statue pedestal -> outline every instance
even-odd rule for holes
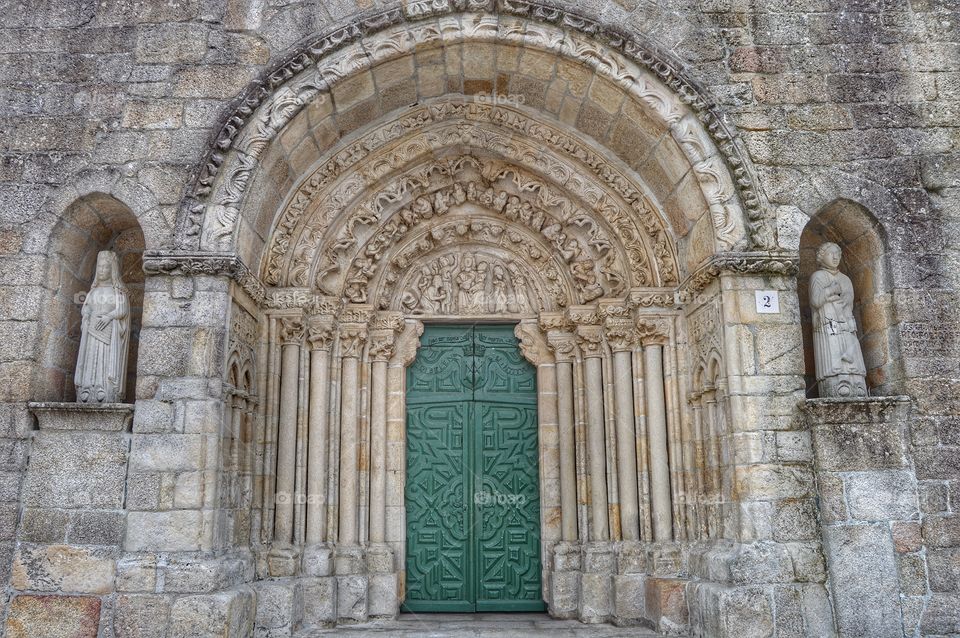
[[[134,410],[134,404],[116,403],[93,404],[48,402],[30,402],[27,406],[37,419],[38,429],[43,430],[78,431],[129,432]]]
[[[839,636],[901,637],[905,632],[903,623],[910,607],[923,602],[901,575],[902,566],[918,561],[918,548],[899,546],[894,540],[896,531],[920,527],[916,477],[909,457],[911,402],[908,396],[889,397],[812,399],[806,401],[803,408],[811,433],[814,456],[814,469],[819,489],[820,519]],[[920,583],[925,594],[927,585]]]

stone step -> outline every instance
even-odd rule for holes
[[[297,634],[297,638],[317,638],[325,636],[340,635],[355,638],[390,636],[406,638],[427,638],[470,637],[481,638],[505,636],[512,638],[541,637],[548,636],[552,638],[615,638],[659,636],[654,630],[640,627],[618,627],[606,624],[585,624],[575,620],[556,620],[543,613],[493,613],[451,614],[401,614],[398,619],[375,621],[362,624],[323,629],[305,629]]]

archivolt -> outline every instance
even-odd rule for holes
[[[642,43],[619,34],[604,32],[595,24],[572,13],[525,2],[501,2],[501,12],[533,15],[534,19],[509,15],[464,14],[425,19],[418,12],[387,12],[322,37],[280,69],[250,95],[219,136],[218,147],[199,178],[189,210],[181,226],[181,247],[190,248],[192,244],[206,250],[229,250],[234,247],[239,213],[251,175],[257,170],[264,151],[284,126],[310,101],[328,95],[332,86],[379,64],[426,48],[476,42],[497,42],[550,53],[588,67],[617,85],[662,122],[687,158],[709,208],[718,250],[747,247],[749,230],[755,247],[770,244],[760,221],[760,204],[749,172],[725,126],[691,84],[682,79],[673,62],[649,50]],[[751,223],[744,218],[742,205],[748,210]],[[351,150],[366,155],[364,148]],[[538,20],[560,23],[556,26]]]

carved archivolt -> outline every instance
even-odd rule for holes
[[[231,249],[240,208],[252,172],[258,168],[261,151],[308,101],[326,94],[333,85],[385,61],[412,53],[417,48],[469,42],[498,42],[549,52],[587,66],[615,83],[659,118],[685,153],[710,209],[719,250],[740,249],[745,246],[745,206],[754,243],[764,247],[771,242],[761,223],[761,208],[751,176],[727,127],[692,85],[683,80],[672,62],[622,34],[602,31],[596,24],[573,13],[528,2],[502,2],[500,11],[526,16],[479,14],[440,17],[408,24],[403,20],[422,17],[418,11],[404,15],[399,9],[389,10],[328,34],[291,59],[248,95],[221,133],[195,188],[193,202],[185,202],[187,216],[181,226],[181,248]],[[502,124],[525,129],[527,134],[582,161],[593,171],[627,187],[633,180],[613,169],[604,156],[577,148],[577,143],[562,132],[523,123],[520,115],[507,109],[488,106],[496,118],[507,118]],[[432,115],[423,111],[383,130],[384,135],[397,137],[404,129],[430,120]],[[369,155],[369,147],[355,144],[335,161],[355,163]],[[430,14],[438,13],[430,2]]]
[[[519,135],[515,126],[507,132],[496,126],[504,120],[503,113],[487,104],[446,102],[422,108],[427,120],[415,113],[376,130],[335,155],[302,182],[279,217],[272,236],[264,268],[264,280],[271,285],[309,285],[307,272],[312,253],[337,215],[352,201],[356,209],[351,219],[342,220],[335,240],[341,252],[356,243],[356,228],[384,222],[384,213],[409,199],[410,193],[425,195],[412,214],[430,214],[427,207],[453,200],[452,181],[462,181],[461,189],[470,186],[461,174],[469,169],[479,173],[482,183],[475,186],[486,192],[496,180],[508,183],[516,196],[539,208],[548,208],[564,224],[576,224],[594,234],[591,243],[604,240],[595,238],[600,229],[592,220],[605,222],[606,232],[618,236],[634,277],[623,282],[625,286],[675,285],[678,277],[674,247],[663,220],[648,197],[609,164],[597,164],[604,170],[593,172],[579,161],[561,158],[543,147],[544,128],[520,112],[508,119],[522,129],[528,127],[539,135],[531,138]],[[462,156],[440,162],[433,160],[438,154],[470,145],[480,153],[496,152],[500,158]],[[562,149],[575,150],[575,156],[592,162],[600,156],[564,134]],[[379,144],[385,147],[376,153],[354,154],[355,147],[369,148]],[[497,192],[491,200],[506,207],[510,194]],[[365,191],[384,181],[389,185],[368,195]],[[393,140],[390,131],[404,131],[404,138]],[[354,202],[362,193],[367,199],[360,203]],[[413,166],[398,174],[398,167]],[[418,128],[409,130],[412,121]]]

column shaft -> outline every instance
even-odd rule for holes
[[[664,394],[663,363],[663,346],[658,344],[648,344],[643,347],[644,361],[644,375],[649,444],[651,483],[651,499],[654,540],[672,540],[672,519],[670,473],[668,458],[666,408]]]
[[[370,505],[369,538],[371,543],[385,543],[386,515],[386,432],[387,388],[386,384],[387,368],[387,360],[376,360],[372,362],[370,431],[371,435],[370,452]]]
[[[613,352],[615,406],[616,410],[616,434],[621,528],[622,540],[639,540],[639,505],[636,448],[634,402],[632,383],[632,354],[628,349]]]
[[[564,541],[576,541],[578,536],[577,529],[577,503],[576,450],[575,433],[573,361],[558,361],[556,365],[557,385],[557,408],[561,486],[561,519],[562,537]]]
[[[359,362],[357,356],[347,356],[342,359],[340,441],[339,540],[340,545],[356,545],[359,539],[358,532],[358,467],[359,423],[358,400],[359,389],[358,384]]]
[[[328,436],[330,385],[329,349],[315,349],[311,351],[310,368],[309,417],[308,438],[307,523],[306,540],[307,544],[323,543],[326,539],[326,517]]]
[[[286,544],[291,544],[293,540],[293,515],[296,468],[297,420],[300,346],[294,343],[287,343],[282,346],[281,359],[278,451],[277,462],[277,489],[275,531],[275,541]]]
[[[609,539],[609,526],[607,506],[606,473],[606,452],[604,432],[602,361],[599,356],[586,357],[584,362],[587,399],[588,447],[590,479],[591,517],[593,521],[593,528],[590,540],[600,541]]]

